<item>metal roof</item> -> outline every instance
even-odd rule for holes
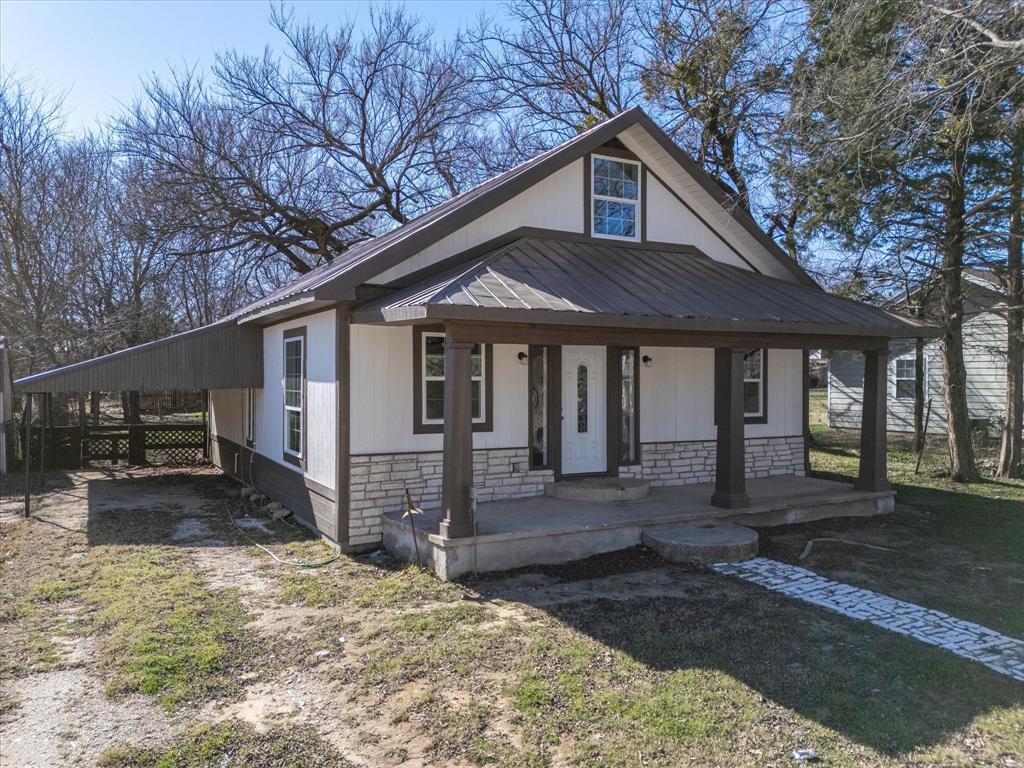
[[[18,379],[15,384],[20,390],[33,393],[137,390],[150,391],[261,387],[263,383],[263,357],[262,334],[259,329],[241,326],[228,319],[219,322],[88,360]]]
[[[353,319],[364,322],[407,322],[425,318],[462,317],[495,320],[530,313],[529,322],[544,323],[544,314],[575,313],[584,324],[588,317],[671,319],[693,329],[747,330],[903,337],[933,335],[933,329],[925,324],[873,306],[715,261],[693,247],[664,244],[637,245],[580,238],[524,237],[480,257],[358,307]]]

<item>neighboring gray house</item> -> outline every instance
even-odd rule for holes
[[[1007,334],[1006,304],[997,280],[991,273],[979,270],[965,270],[965,316],[963,331],[969,417],[979,424],[986,424],[992,434],[1001,426],[1005,405]],[[838,350],[829,357],[828,396],[828,414],[830,427],[860,427],[863,377],[864,372],[862,356]],[[889,432],[914,432],[914,384],[916,368],[916,342],[904,339],[891,342],[888,365],[887,404]],[[925,403],[931,400],[931,413],[928,425],[928,434],[946,434],[946,420],[942,358],[938,339],[931,339],[924,346]],[[935,318],[941,310],[941,297],[935,291],[926,306],[926,317]]]
[[[934,335],[929,325],[825,292],[757,226],[751,217],[641,110],[633,108],[357,247],[212,326],[18,381],[26,392],[192,388],[210,389],[211,456],[217,467],[270,495],[347,552],[385,545],[400,556],[413,557],[406,491],[422,509],[419,548],[441,577],[579,557],[638,544],[644,527],[720,519],[743,519],[763,523],[891,510],[893,494],[886,479],[884,406],[879,375],[869,389],[857,485],[806,478],[807,349],[853,348],[876,370],[891,339]]]

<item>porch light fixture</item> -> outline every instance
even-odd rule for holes
[[[528,362],[528,354],[522,351],[518,353],[517,358],[521,365],[526,365]]]
[[[641,359],[644,367],[648,368],[652,367],[653,363],[653,358],[648,355],[643,355]]]

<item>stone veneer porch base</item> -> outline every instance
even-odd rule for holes
[[[404,510],[406,506],[405,489],[409,489],[416,504],[427,511],[440,508],[443,465],[443,452],[433,452],[356,455],[351,457],[349,529],[349,542],[351,547],[367,547],[381,543],[383,516],[389,513]],[[619,467],[619,477],[648,479],[652,486],[685,485],[710,482],[714,479],[716,442],[712,440],[645,443],[641,445],[641,465]],[[474,449],[473,456],[474,486],[478,503],[544,495],[546,484],[554,481],[552,469],[529,470],[529,448]],[[746,438],[746,461],[748,478],[761,478],[787,475],[804,476],[804,441],[802,436]]]

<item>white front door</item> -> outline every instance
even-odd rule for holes
[[[607,470],[606,431],[606,348],[597,346],[562,346],[562,474],[598,473]]]

